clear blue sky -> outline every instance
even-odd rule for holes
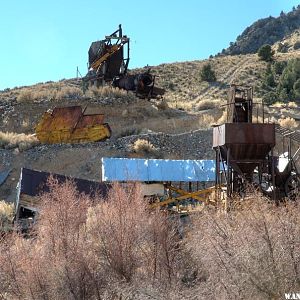
[[[211,54],[215,54],[225,48],[248,26],[257,19],[270,16],[278,16],[282,10],[287,12],[300,3],[300,1],[288,0],[187,0],[153,0],[149,1],[125,0],[50,0],[0,0],[1,15],[0,20],[0,89],[17,86],[28,85],[44,81],[75,77],[77,65],[83,76],[86,72],[87,54],[91,42],[100,39],[114,31],[121,22],[123,28],[123,32],[131,38],[131,55],[130,68],[152,65],[169,62],[193,60],[206,58]]]

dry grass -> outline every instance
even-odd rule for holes
[[[282,118],[278,119],[278,124],[283,127],[293,129],[293,128],[297,128],[298,126],[298,125],[295,119],[294,119],[290,117],[285,117],[287,118]]]
[[[298,106],[299,105],[295,102],[288,102],[287,107],[290,108],[297,108]]]
[[[0,202],[0,232],[2,233],[7,232],[12,230],[12,224],[14,216],[15,211],[14,209],[14,205],[13,203],[9,203],[3,200],[1,201]]]
[[[10,132],[1,132],[0,130],[0,148],[11,149],[17,148],[21,151],[23,151],[31,148],[39,144],[39,142],[36,136],[31,134],[30,135],[22,134],[24,133],[19,134]]]
[[[161,100],[155,103],[155,106],[160,110],[167,110],[169,107],[167,101],[164,99]]]
[[[46,84],[29,87],[23,89],[22,88],[17,97],[17,101],[26,103],[31,102],[38,102],[43,100],[50,101],[55,101],[65,99],[77,99],[83,97],[83,92],[79,87],[64,85],[61,83],[54,84]]]
[[[199,116],[199,127],[202,128],[207,129],[209,128],[216,123],[215,118],[214,116],[207,114],[203,114]]]
[[[275,103],[271,105],[271,107],[280,108],[282,108],[286,106],[286,104],[282,102],[275,102]]]
[[[195,107],[196,111],[199,111],[212,109],[220,107],[220,106],[225,103],[219,99],[215,100],[209,99],[203,99],[205,100],[200,100],[196,105]]]
[[[137,139],[132,146],[132,148],[133,152],[143,156],[146,157],[152,157],[159,158],[160,156],[159,148],[158,150],[152,143],[147,140],[143,139]]]
[[[228,111],[224,110],[221,116],[217,121],[217,123],[218,125],[226,123],[227,119],[227,112]]]
[[[105,97],[118,98],[134,99],[134,94],[118,88],[116,88],[109,86],[102,86],[98,87],[92,86],[94,87],[91,87],[87,90],[86,95],[93,98],[101,98]]]

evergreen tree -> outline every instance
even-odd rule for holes
[[[272,49],[270,45],[266,44],[266,45],[261,46],[258,51],[258,55],[260,59],[265,61],[269,62],[273,60],[274,51]]]
[[[200,72],[200,77],[202,81],[212,82],[216,81],[216,76],[214,71],[210,63],[206,63],[202,68]]]

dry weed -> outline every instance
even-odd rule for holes
[[[207,114],[203,114],[199,116],[199,124],[201,128],[209,128],[213,125],[215,124],[215,118],[211,115]]]
[[[49,101],[53,100],[72,99],[76,99],[81,98],[83,94],[81,89],[77,87],[60,84],[46,84],[35,86],[28,88],[22,89],[17,97],[17,102],[29,102],[45,100]]]
[[[6,132],[1,132],[0,130],[0,148],[10,149],[17,148],[21,151],[23,151],[31,148],[39,144],[39,142],[36,136],[32,134],[31,135],[27,135],[22,133],[21,134]]]
[[[147,140],[143,139],[137,139],[134,143],[132,147],[132,150],[136,153],[141,154],[147,157],[151,156],[158,157],[159,153],[159,151],[152,143]]]
[[[33,93],[31,90],[27,89],[23,90],[22,90],[17,97],[17,101],[20,102],[30,102],[34,100]]]
[[[77,99],[82,97],[83,93],[81,89],[77,87],[64,86],[56,92],[55,97],[56,100],[67,99],[65,98]]]
[[[167,110],[169,107],[167,101],[164,99],[163,99],[160,101],[155,103],[155,106],[160,110]]]
[[[124,299],[125,295],[132,297],[137,290],[143,293],[148,286],[161,292],[170,290],[180,282],[183,254],[177,233],[177,223],[169,219],[163,212],[155,211],[149,214],[147,202],[143,198],[138,185],[129,185],[125,188],[118,184],[114,185],[107,199],[96,198],[92,199],[77,192],[71,182],[60,185],[52,178],[50,192],[41,196],[41,203],[39,218],[32,238],[26,239],[19,235],[14,234],[3,239],[0,244],[0,295],[7,299]]]
[[[200,218],[194,219],[194,228],[193,235],[190,235],[190,244],[198,262],[202,263],[207,273],[206,282],[198,285],[197,292],[198,297],[216,299],[281,299],[285,292],[298,291],[300,287],[299,275],[300,267],[300,254],[299,250],[300,242],[300,221],[299,206],[294,203],[286,203],[277,207],[258,195],[243,203],[239,210],[233,211],[226,215],[213,211],[205,211]]]
[[[293,128],[297,128],[298,126],[298,125],[295,119],[290,117],[285,117],[287,118],[282,118],[278,119],[278,124],[283,127],[293,129]]]
[[[196,108],[197,111],[207,110],[217,108],[222,104],[222,101],[220,100],[204,99],[206,100],[202,100],[197,103]]]
[[[0,202],[0,230],[2,233],[5,232],[12,230],[12,224],[14,216],[14,205],[13,203],[9,203],[3,200],[1,201]]]
[[[274,102],[276,103],[272,104],[272,107],[279,108],[283,108],[287,105],[285,103],[281,102]]]
[[[112,87],[110,86],[102,86],[98,87],[92,86],[94,87],[90,87],[87,92],[87,96],[94,98],[112,97],[113,98],[125,98],[129,99],[134,98],[134,94],[121,89]]]
[[[295,102],[288,102],[287,107],[290,108],[297,108],[298,106],[299,105]]]
[[[219,125],[223,124],[227,122],[227,112],[228,111],[224,110],[221,117],[217,120],[217,124]]]

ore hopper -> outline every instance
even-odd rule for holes
[[[264,114],[263,105],[258,103],[253,103],[253,93],[251,87],[240,87],[233,84],[229,91],[229,95],[227,105],[227,122],[222,125],[214,127],[213,134],[213,147],[216,153],[216,188],[220,194],[225,190],[227,199],[232,199],[234,195],[245,196],[247,188],[251,186],[256,188],[266,195],[277,201],[287,197],[291,200],[297,198],[300,185],[300,179],[293,156],[288,151],[280,155],[274,155],[274,148],[276,144],[276,134],[278,130],[274,124],[264,122]],[[259,117],[256,118],[257,123],[253,123],[253,107],[259,104],[262,108],[262,123],[258,123]],[[226,165],[226,172],[221,173],[221,167]]]
[[[82,106],[72,106],[70,107],[58,107],[44,113],[41,120],[36,127],[36,134],[38,139],[43,143],[53,144],[56,143],[70,143],[93,142],[99,141],[111,137],[111,131],[109,125],[104,122],[104,114],[94,114],[86,112],[87,108],[86,107],[82,110]]]

